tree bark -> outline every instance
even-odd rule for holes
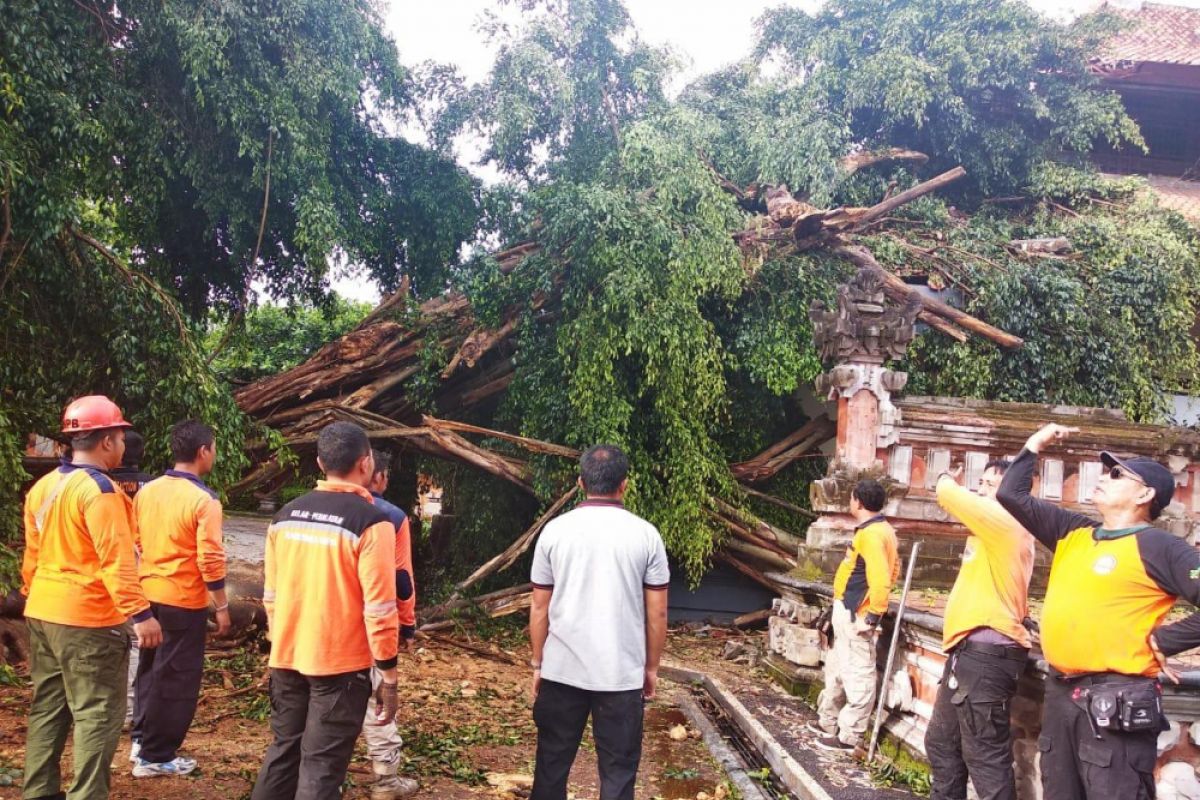
[[[548,522],[556,516],[577,493],[579,486],[572,487],[553,504],[520,536],[504,551],[486,562],[467,578],[456,585],[451,601],[458,599],[460,594],[492,574],[508,568],[533,545],[538,535]]]
[[[894,210],[925,195],[938,190],[966,175],[965,169],[960,166],[954,168],[931,179],[918,184],[867,209],[857,220],[853,226],[855,230],[860,230],[867,225],[885,216]]]
[[[737,480],[754,483],[771,477],[816,446],[824,442],[836,433],[836,424],[824,414],[809,421],[796,431],[750,459],[731,465],[730,471]]]

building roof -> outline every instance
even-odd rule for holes
[[[1189,8],[1159,3],[1143,3],[1136,10],[1106,1],[1099,9],[1127,20],[1132,23],[1107,43],[1100,60],[1108,64],[1127,62],[1148,62],[1192,66],[1200,66],[1200,8]]]

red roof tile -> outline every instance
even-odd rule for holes
[[[1102,58],[1103,62],[1149,62],[1195,66],[1200,66],[1200,9],[1145,2],[1139,10],[1123,8],[1105,2],[1100,9],[1132,21],[1132,25],[1119,33],[1106,45]]]

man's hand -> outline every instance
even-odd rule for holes
[[[643,696],[643,700],[654,700],[656,693],[658,674],[657,669],[646,669],[644,673]]]
[[[402,636],[399,640],[399,648],[402,652],[411,654],[414,650],[414,638],[405,638]]]
[[[137,639],[139,648],[151,649],[155,648],[161,644],[162,640],[162,629],[157,619],[152,617],[141,622],[137,622],[133,624],[133,629]]]
[[[373,724],[377,726],[384,726],[394,721],[398,708],[398,683],[382,680],[374,692],[375,708],[375,718]]]
[[[1035,454],[1039,453],[1043,447],[1049,444],[1056,444],[1060,443],[1072,434],[1079,432],[1079,427],[1070,427],[1054,423],[1049,423],[1030,436],[1025,445],[1026,449]]]
[[[872,636],[877,630],[877,626],[868,623],[864,616],[858,616],[852,624],[852,628],[855,634],[860,636],[867,637]]]
[[[1180,684],[1180,677],[1178,673],[1168,665],[1167,658],[1158,645],[1155,634],[1152,632],[1147,639],[1154,656],[1158,662],[1162,671],[1167,677],[1171,681],[1176,684]]]
[[[938,476],[938,481],[942,478],[948,478],[956,483],[961,483],[961,476],[963,475],[964,469],[963,465],[961,463],[943,472]]]
[[[530,690],[530,702],[532,703],[536,701],[540,687],[541,679],[541,673],[540,668],[535,668],[533,674]]]
[[[217,628],[214,634],[216,638],[221,638],[227,635],[231,627],[231,619],[228,607],[215,611],[215,616]]]

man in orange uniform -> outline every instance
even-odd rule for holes
[[[1041,645],[1051,669],[1046,683],[1041,735],[1038,744],[1044,797],[1056,800],[1146,800],[1155,796],[1154,774],[1158,733],[1167,729],[1157,677],[1161,668],[1170,679],[1179,680],[1166,664],[1166,656],[1200,646],[1200,612],[1168,625],[1160,625],[1179,597],[1200,605],[1200,551],[1186,541],[1152,525],[1173,497],[1175,482],[1171,472],[1150,457],[1123,458],[1107,451],[1100,455],[1106,469],[1091,498],[1102,518],[1098,521],[1031,496],[1031,491],[1038,455],[1047,444],[1060,442],[1078,430],[1051,423],[1033,434],[1004,477],[996,498],[1037,540],[1054,552],[1041,619]]]
[[[85,396],[68,405],[63,416],[63,433],[70,437],[74,457],[35,483],[25,500],[26,547],[22,567],[22,592],[28,596],[25,613],[30,634],[31,670],[34,692],[28,719],[23,798],[62,798],[60,760],[68,732],[74,722],[74,782],[69,792],[71,800],[101,800],[109,796],[111,764],[125,714],[127,669],[130,645],[129,620],[143,649],[157,647],[162,633],[137,580],[129,500],[107,473],[121,463],[127,424],[120,409],[105,396]]]
[[[142,587],[164,632],[160,648],[140,654],[131,753],[134,778],[185,775],[196,769],[196,761],[177,754],[192,721],[200,693],[210,595],[215,608],[219,635],[226,633],[230,623],[225,588],[226,563],[222,540],[222,507],[217,495],[202,479],[212,471],[216,457],[214,430],[199,421],[189,420],[175,425],[169,439],[175,467],[143,487],[133,501],[141,555],[139,570]]]
[[[886,492],[879,482],[868,479],[858,482],[851,493],[850,512],[858,523],[847,554],[835,573],[832,618],[834,640],[825,662],[825,686],[818,699],[819,720],[817,730],[824,735],[816,741],[817,746],[830,751],[851,751],[862,741],[876,693],[876,667],[875,636],[879,622],[887,611],[889,594],[899,573],[898,544],[894,530],[881,513],[886,499]]]
[[[379,668],[382,679],[375,692],[376,710],[374,724],[385,725],[393,721],[397,706],[397,659],[399,631],[395,579],[395,529],[384,513],[374,506],[368,487],[375,472],[370,442],[360,426],[337,421],[323,428],[317,442],[318,464],[327,477],[313,491],[287,504],[277,513],[268,531],[265,558],[264,600],[272,645],[270,657],[271,730],[274,736],[252,793],[252,800],[325,800],[338,797],[372,692],[370,667]]]
[[[396,530],[396,556],[395,577],[401,642],[406,651],[411,650],[415,631],[415,617],[416,595],[412,554],[410,522],[404,511],[384,498],[390,479],[391,454],[376,449],[373,453],[375,474],[369,487],[375,506],[385,514]],[[373,724],[373,711],[368,708],[363,731],[376,780],[371,789],[371,800],[395,800],[412,795],[419,789],[419,783],[413,778],[400,776],[398,772],[403,741],[394,722],[384,725]],[[381,671],[372,668],[372,685],[377,688],[382,680]]]
[[[948,658],[924,742],[933,773],[931,800],[966,800],[968,777],[980,800],[1016,800],[1010,721],[1010,705],[1027,660],[1032,637],[1022,623],[1027,614],[1027,595],[1034,562],[1034,539],[994,498],[1010,462],[996,459],[986,464],[977,495],[955,482],[956,474],[942,474],[935,489],[939,504],[970,530],[960,570],[946,604],[942,647]]]

